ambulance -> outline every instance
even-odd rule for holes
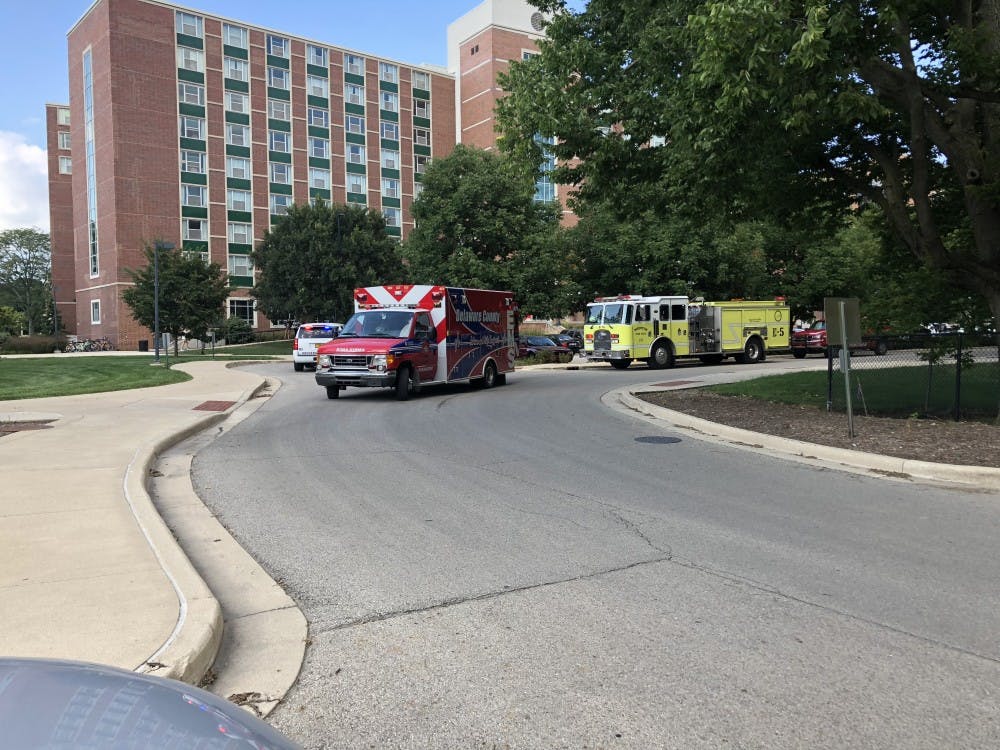
[[[505,383],[507,373],[513,372],[516,346],[517,309],[512,292],[429,285],[400,284],[358,288],[354,292],[355,312],[343,325],[337,338],[317,349],[315,381],[326,390],[327,397],[335,400],[346,387],[370,387],[393,388],[399,400],[406,400],[423,386],[465,381],[486,388]]]
[[[604,361],[619,369],[626,369],[633,361],[642,360],[652,369],[671,368],[677,359],[697,358],[706,364],[716,364],[731,356],[739,363],[762,362],[768,353],[789,351],[791,323],[790,309],[783,298],[760,301],[735,300],[720,302],[693,301],[685,296],[658,296],[620,295],[615,297],[600,297],[587,306],[584,330],[584,357],[591,361]]]

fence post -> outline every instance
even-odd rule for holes
[[[963,333],[959,332],[957,336],[956,361],[956,379],[955,394],[954,417],[954,421],[960,421],[961,409],[961,389],[963,342]]]
[[[833,350],[828,341],[826,356],[828,364],[827,395],[827,400],[826,407],[828,412],[832,412],[833,374],[833,358],[832,354]]]

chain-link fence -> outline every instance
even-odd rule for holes
[[[866,340],[862,346],[850,350],[848,377],[853,414],[900,417],[910,416],[960,420],[995,421],[1000,415],[1000,348],[994,335],[957,334],[882,336]],[[828,408],[846,412],[848,392],[845,388],[844,358],[838,348],[831,350],[828,371]]]

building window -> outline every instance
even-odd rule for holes
[[[330,170],[319,168],[310,168],[309,173],[309,185],[311,188],[330,189]]]
[[[252,225],[248,223],[229,222],[227,230],[228,242],[235,244],[252,244]]]
[[[384,178],[382,180],[382,192],[383,196],[393,198],[400,198],[400,181],[396,179]]]
[[[365,101],[365,87],[357,84],[346,84],[345,89],[345,97],[347,102],[352,104],[364,106]]]
[[[91,313],[91,324],[99,324],[101,321],[101,315],[100,300],[92,300],[90,305]]]
[[[273,215],[286,215],[289,209],[292,204],[292,200],[291,196],[280,194],[272,194],[270,197],[270,213]]]
[[[275,67],[267,67],[267,76],[268,86],[279,89],[286,90],[290,89],[290,76],[288,71],[284,69]]]
[[[208,239],[207,228],[207,221],[202,219],[183,219],[183,236],[184,240],[203,241]]]
[[[381,94],[381,109],[392,112],[398,112],[399,103],[397,93],[383,91]]]
[[[327,139],[315,137],[309,137],[309,154],[311,157],[324,158],[329,158],[330,149],[329,148],[329,140]]]
[[[204,53],[200,50],[179,46],[177,49],[177,67],[188,70],[198,72],[204,72]]]
[[[248,48],[248,34],[247,29],[229,24],[223,24],[223,42],[227,45],[244,49]]]
[[[249,65],[247,61],[236,58],[229,57],[225,57],[223,63],[223,71],[226,78],[245,82],[249,80]]]
[[[226,111],[249,114],[249,97],[245,94],[235,92],[227,91],[224,96],[224,103]]]
[[[71,134],[66,131],[60,131],[57,133],[58,143],[58,148],[61,150],[71,150]]]
[[[383,209],[383,213],[387,226],[397,228],[401,227],[401,210],[397,208],[388,207]]]
[[[415,159],[414,164],[415,171],[417,174],[421,174],[425,173],[427,165],[429,161],[429,157],[422,155],[417,155],[413,158]]]
[[[268,118],[284,121],[290,121],[290,103],[280,100],[268,99]]]
[[[419,182],[414,182],[413,189],[413,193],[414,199],[418,198],[423,190],[423,184]]]
[[[288,164],[273,161],[270,165],[270,182],[277,184],[292,184],[292,167]]]
[[[347,192],[355,194],[365,194],[367,189],[367,184],[365,175],[362,175],[349,173],[347,176]]]
[[[430,77],[428,73],[414,70],[412,73],[412,88],[428,91],[430,90]]]
[[[399,141],[399,129],[397,123],[385,122],[380,122],[380,137],[383,139]]]
[[[269,150],[281,153],[290,153],[291,149],[290,142],[290,134],[283,131],[277,131],[271,130],[268,134],[268,142]]]
[[[345,120],[345,127],[348,132],[358,134],[364,134],[365,125],[363,117],[348,115]]]
[[[522,61],[529,60],[536,57],[540,54],[534,51],[522,50]]]
[[[182,206],[204,207],[207,205],[207,187],[194,185],[182,184],[181,186]]]
[[[388,169],[400,169],[400,151],[389,149],[381,149],[381,167]]]
[[[319,76],[311,75],[307,75],[306,80],[306,90],[308,95],[327,98],[329,94],[329,83],[327,79]]]
[[[380,80],[392,83],[398,83],[398,66],[394,64],[383,62],[381,62],[379,68]]]
[[[278,57],[288,58],[289,54],[289,39],[269,34],[267,37],[267,48],[268,54]]]
[[[204,106],[205,102],[205,87],[197,84],[183,82],[179,82],[178,87],[178,100],[182,103]]]
[[[58,156],[58,168],[60,174],[72,174],[72,161],[71,157],[65,156]]]
[[[346,149],[346,158],[349,163],[361,164],[365,164],[365,147],[358,144],[354,144],[348,143]]]
[[[239,124],[229,123],[226,126],[226,143],[230,145],[250,147],[250,130],[249,126]]]
[[[88,244],[90,277],[99,276],[98,232],[97,219],[97,195],[95,165],[95,132],[94,109],[92,53],[88,48],[83,55],[84,115],[85,164],[87,188]],[[62,112],[66,111],[66,118],[68,123],[69,109],[60,109],[58,117],[62,119]]]
[[[228,316],[231,318],[239,318],[243,320],[253,327],[255,322],[254,300],[249,299],[235,298],[228,300]]]
[[[533,198],[535,202],[550,203],[555,201],[555,186],[551,179],[551,174],[555,168],[555,157],[552,148],[556,142],[554,137],[535,136],[534,140],[542,150],[543,161],[539,169],[540,175],[535,184],[535,193]]]
[[[250,160],[246,158],[229,156],[226,161],[227,177],[237,179],[251,179],[251,169]]]
[[[416,145],[431,146],[430,134],[429,130],[418,128],[414,128],[413,132],[414,142]]]
[[[414,116],[425,118],[430,118],[430,101],[420,99],[416,99],[413,101],[414,107]]]
[[[307,63],[317,66],[326,67],[328,66],[328,50],[325,48],[310,44],[307,47]]]
[[[176,32],[190,36],[199,37],[203,37],[203,22],[201,17],[187,13],[178,11],[175,15],[176,25]]]
[[[309,126],[324,127],[329,127],[329,112],[326,110],[321,108],[309,107],[307,110],[307,121]]]
[[[470,55],[476,55],[479,51],[479,46],[478,44],[473,46],[470,49]]]
[[[67,108],[57,108],[57,124],[61,126],[70,126],[70,110]]]
[[[253,264],[250,256],[243,254],[232,254],[228,256],[228,272],[230,276],[248,277],[253,275]]]
[[[345,54],[344,61],[345,72],[357,75],[364,75],[365,59],[362,57],[351,54]]]
[[[205,140],[205,120],[201,118],[189,116],[180,116],[180,137],[187,138]]]
[[[181,150],[180,155],[180,169],[184,172],[202,174],[206,173],[206,154],[200,151],[186,150]]]
[[[252,207],[251,191],[230,189],[227,192],[227,209],[235,211],[250,211]]]

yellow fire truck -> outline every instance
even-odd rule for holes
[[[616,297],[601,297],[588,305],[584,328],[584,356],[591,361],[606,361],[618,369],[625,369],[635,360],[644,360],[651,369],[670,368],[678,358],[698,358],[705,364],[717,364],[730,355],[739,363],[762,362],[768,353],[790,350],[791,310],[782,298],[764,301],[733,300],[724,302],[691,301],[687,296],[655,296],[621,295]]]

